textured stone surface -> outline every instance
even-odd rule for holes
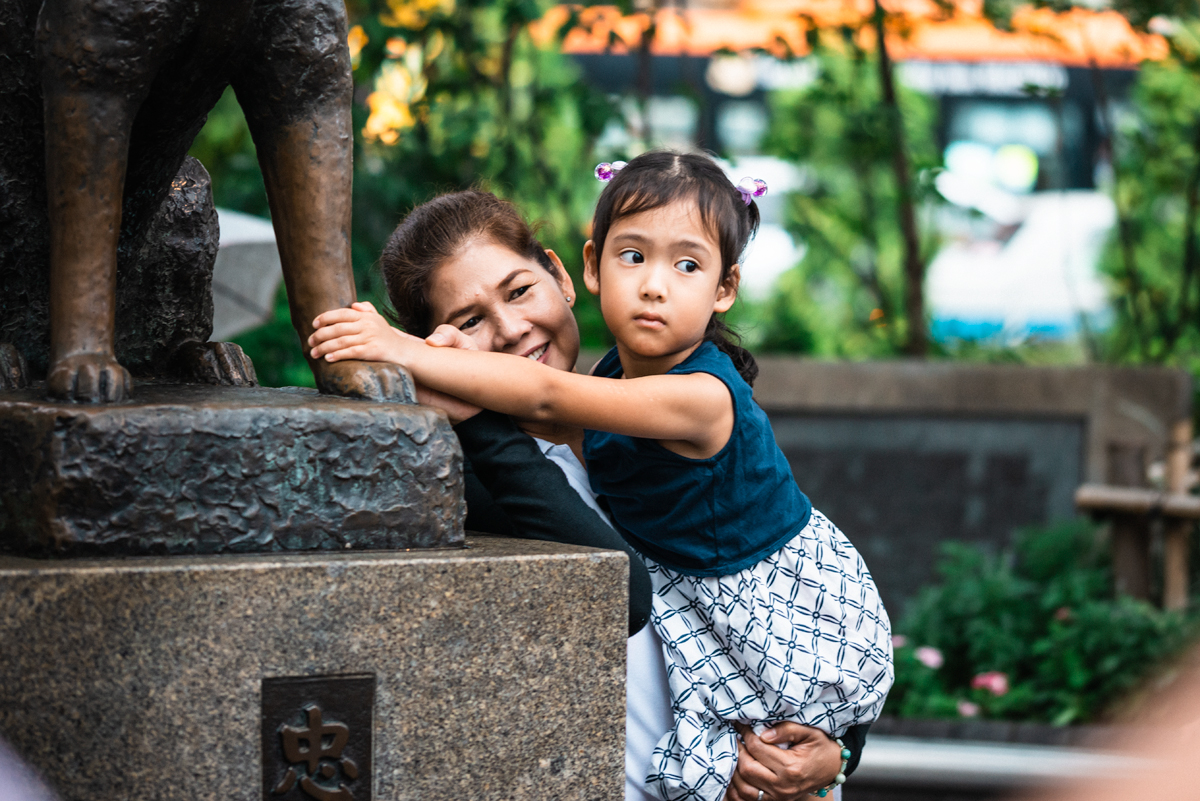
[[[260,694],[263,677],[374,673],[377,678],[374,735],[375,798],[393,800],[620,799],[623,789],[624,676],[627,562],[625,555],[534,541],[477,538],[464,550],[393,554],[321,554],[43,561],[0,556],[0,735],[47,777],[66,801],[129,799],[254,799],[262,797]]]
[[[464,512],[460,446],[443,414],[426,407],[359,401],[319,395],[316,391],[149,384],[140,385],[135,402],[98,407],[45,401],[39,386],[0,394],[0,551],[34,556],[247,552],[348,548],[381,549],[452,546],[461,543]]]

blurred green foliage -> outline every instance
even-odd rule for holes
[[[938,571],[942,582],[924,589],[896,629],[904,638],[904,645],[895,649],[896,682],[887,702],[886,713],[905,717],[960,717],[963,702],[976,705],[982,717],[1069,724],[1096,720],[1183,649],[1197,631],[1200,616],[1160,610],[1147,602],[1114,596],[1110,571],[1111,559],[1094,524],[1079,522],[1021,532],[1009,554],[989,555],[978,547],[953,542],[945,545]],[[1002,695],[971,684],[976,677],[991,672],[1004,673],[1008,687]],[[940,666],[930,665],[928,648],[936,649],[944,661]]]
[[[1181,20],[1170,38],[1171,55],[1166,61],[1146,63],[1139,72],[1130,107],[1116,124],[1114,196],[1122,222],[1114,233],[1102,259],[1101,269],[1112,280],[1115,320],[1102,339],[1102,357],[1113,362],[1170,364],[1200,371],[1200,257],[1196,229],[1200,212],[1200,20]]]
[[[529,24],[540,19],[551,4],[543,0],[376,0],[349,4],[355,85],[354,121],[355,155],[352,256],[360,298],[381,304],[386,297],[374,265],[389,234],[410,208],[442,192],[478,186],[513,200],[529,219],[543,222],[538,234],[547,246],[556,250],[578,282],[587,222],[600,187],[590,174],[592,145],[616,110],[607,98],[580,81],[578,69],[558,48],[563,30],[540,29],[541,41],[534,41]],[[249,134],[233,94],[226,92],[191,150],[211,172],[217,204],[265,216],[266,198]],[[311,384],[281,292],[272,321],[236,339],[253,358],[263,385]],[[584,292],[575,304],[585,347],[604,348],[611,342],[593,298]]]
[[[903,239],[897,220],[898,191],[892,165],[892,146],[886,109],[882,104],[877,56],[858,45],[854,29],[845,29],[818,37],[814,51],[817,79],[804,89],[772,93],[769,129],[763,150],[800,165],[804,185],[788,197],[785,226],[807,249],[801,264],[782,275],[771,297],[760,306],[759,346],[762,350],[806,353],[827,357],[865,358],[899,355],[908,334],[904,308]],[[917,177],[915,201],[927,212],[938,199],[929,177],[941,161],[935,140],[936,106],[928,97],[902,88],[898,96],[910,159]],[[926,259],[932,254],[936,241],[928,236],[922,247]]]

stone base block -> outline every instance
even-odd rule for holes
[[[530,541],[472,537],[466,550],[402,553],[95,559],[52,562],[0,557],[0,733],[68,801],[337,798],[341,801],[572,799],[602,801],[622,798],[627,560],[623,554]]]
[[[29,556],[75,556],[444,547],[462,544],[464,515],[460,447],[444,415],[428,407],[360,401],[319,395],[316,391],[139,383],[135,401],[120,404],[85,405],[45,401],[42,388],[0,392],[0,551]]]

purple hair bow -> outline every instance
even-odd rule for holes
[[[606,183],[610,182],[620,170],[627,166],[627,162],[621,161],[610,163],[600,163],[595,169],[594,173],[597,180]]]
[[[746,205],[748,206],[754,198],[765,196],[768,190],[766,182],[760,179],[746,177],[739,182],[736,187],[741,194]]]

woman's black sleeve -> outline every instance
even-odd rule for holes
[[[845,747],[849,749],[851,753],[845,772],[846,777],[851,775],[858,766],[866,740],[870,724],[861,724],[850,727],[841,738]]]
[[[587,505],[570,485],[560,468],[545,457],[533,439],[521,431],[508,416],[485,410],[455,427],[466,457],[470,461],[474,474],[506,516],[517,536],[584,546],[625,551],[629,557],[629,632],[631,636],[644,626],[650,615],[652,588],[647,568],[630,546]],[[474,522],[480,515],[470,514]]]

